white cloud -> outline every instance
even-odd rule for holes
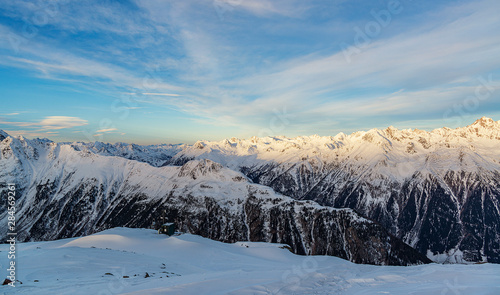
[[[257,0],[249,1],[241,0],[233,2],[239,2],[240,4],[234,6],[237,8],[241,7],[242,8],[258,15],[273,14],[279,14],[283,15],[288,16],[294,15],[296,12],[290,2],[294,1],[288,1],[288,3],[285,1],[275,1],[273,2],[269,0]]]
[[[64,30],[72,32],[79,31],[87,32],[106,31],[111,33],[124,35],[137,34],[147,34],[151,32],[152,28],[146,25],[142,24],[142,14],[138,13],[132,14],[128,12],[126,6],[122,6],[120,2],[84,1],[4,1],[1,8],[11,17],[19,19],[38,27],[49,25],[56,26]]]
[[[353,106],[345,108],[353,112],[377,114],[398,113],[411,109],[426,112],[430,108],[437,110],[465,97],[459,92],[463,87],[477,85],[477,76],[500,69],[500,61],[497,54],[500,50],[500,35],[495,32],[500,23],[497,14],[489,5],[491,0],[439,12],[437,17],[446,16],[446,22],[437,24],[430,30],[415,31],[383,40],[374,41],[354,57],[351,63],[346,62],[343,52],[338,52],[328,56],[307,56],[276,65],[258,74],[231,81],[229,85],[258,98],[244,105],[233,104],[235,111],[244,108],[248,114],[254,114],[266,109],[269,114],[274,107],[287,106],[307,116],[307,109],[313,106],[316,114],[324,117],[332,114],[330,107]],[[381,93],[395,87],[408,89],[402,93],[381,98]],[[352,94],[364,89],[373,89],[371,93],[352,98]],[[422,100],[435,102],[424,107],[417,99],[417,95]],[[216,108],[209,109],[216,112]]]
[[[273,110],[287,108],[290,112],[298,115],[297,122],[340,115],[363,116],[376,116],[444,112],[455,103],[463,101],[465,95],[473,92],[477,82],[477,77],[499,69],[500,36],[495,29],[500,25],[496,11],[490,8],[497,2],[487,0],[453,7],[422,16],[427,20],[414,29],[389,38],[377,37],[357,55],[352,56],[352,63],[347,62],[343,52],[339,51],[328,55],[317,53],[290,59],[259,68],[252,74],[246,74],[243,68],[236,79],[224,75],[223,60],[240,58],[238,49],[225,51],[219,49],[227,46],[212,38],[209,32],[191,29],[184,24],[181,39],[193,64],[186,68],[185,75],[198,82],[197,87],[184,92],[182,100],[155,99],[148,102],[173,106],[187,113],[198,115],[204,124],[240,126],[244,128],[261,123],[266,124],[274,115]],[[233,9],[244,9],[261,15],[275,13],[282,2],[258,1],[233,1]],[[405,20],[394,17],[390,26],[399,27]],[[389,93],[402,87],[406,90],[396,93]]]
[[[117,128],[109,128],[105,129],[101,129],[96,131],[98,133],[106,133],[114,131],[117,131]]]
[[[163,93],[152,93],[147,92],[143,93],[127,93],[125,94],[132,95],[139,95],[156,96],[171,96],[175,97],[180,96],[179,94]]]
[[[58,130],[82,126],[87,125],[88,121],[77,117],[61,116],[48,116],[38,122],[13,122],[0,119],[0,124],[15,126],[20,127],[28,127],[40,129],[38,131]]]
[[[303,1],[285,0],[214,0],[213,3],[214,8],[221,18],[226,14],[233,13],[234,10],[244,10],[258,16],[267,16],[280,15],[290,17],[295,17],[300,16],[303,12],[307,10],[307,5]]]
[[[97,80],[99,84],[104,84],[109,86],[120,87],[133,88],[147,91],[152,89],[159,90],[182,92],[184,87],[175,86],[164,82],[154,73],[155,67],[150,68],[145,67],[140,75],[117,65],[76,54],[67,50],[48,45],[50,42],[45,43],[39,42],[35,39],[23,39],[23,43],[17,46],[8,42],[1,43],[0,48],[11,49],[17,49],[18,53],[14,56],[4,56],[0,60],[0,64],[29,70],[36,70],[40,72],[43,78],[57,80],[65,80],[83,83],[88,83],[88,79]],[[8,40],[12,40],[12,36],[16,34],[11,29],[0,24],[0,39]],[[71,80],[67,79],[72,76]]]
[[[54,130],[70,128],[74,127],[83,126],[88,124],[88,121],[77,117],[59,116],[49,116],[47,117],[46,117],[38,123],[43,129],[48,130]]]

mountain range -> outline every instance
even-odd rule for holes
[[[0,132],[0,182],[16,182],[18,189],[19,238],[24,241],[45,240],[86,235],[114,226],[147,227],[165,212],[167,218],[176,222],[181,230],[226,242],[242,240],[274,242],[288,244],[294,253],[334,255],[359,263],[405,265],[434,261],[449,263],[491,262],[500,264],[500,122],[484,117],[468,126],[454,129],[442,128],[431,131],[389,128],[329,136],[273,137],[242,139],[233,138],[217,142],[199,141],[192,145],[149,145],[90,143],[56,143],[46,139],[27,139]],[[0,219],[6,219],[6,206],[1,204]],[[0,236],[6,236],[5,229],[1,229]]]

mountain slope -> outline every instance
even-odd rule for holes
[[[276,193],[268,187],[252,183],[243,175],[210,160],[190,161],[179,167],[156,167],[143,163],[112,156],[103,156],[76,148],[71,144],[58,144],[45,140],[29,140],[22,138],[6,137],[0,144],[1,155],[0,166],[2,170],[0,181],[16,183],[19,198],[17,202],[17,223],[18,239],[22,241],[47,240],[91,234],[100,230],[115,226],[148,227],[166,211],[168,219],[175,222],[181,230],[225,242],[233,242],[242,240],[275,242],[289,244],[294,253],[309,254],[334,255],[357,263],[402,265],[428,263],[428,259],[389,233],[379,224],[361,217],[350,209],[337,209],[319,206],[316,202],[297,201]],[[2,204],[0,218],[5,221],[7,216],[6,207]],[[0,228],[0,235],[6,237],[6,228]]]
[[[117,143],[113,144],[98,142],[74,142],[72,143],[65,143],[71,145],[75,150],[107,156],[116,156],[147,163],[153,166],[159,167],[169,163],[172,157],[183,149],[187,147],[187,145],[179,144],[165,144],[141,146],[136,144]]]

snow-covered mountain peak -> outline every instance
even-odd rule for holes
[[[2,141],[6,138],[9,137],[9,134],[4,131],[5,130],[0,130],[0,141]]]
[[[483,137],[493,139],[500,140],[500,121],[497,122],[490,118],[482,117],[474,122],[474,123],[463,128],[458,128],[457,130],[462,137],[466,137],[470,134],[479,137]]]
[[[345,139],[347,135],[345,133],[341,132],[339,133],[333,137],[336,140],[343,140]]]
[[[438,179],[442,183],[448,182],[450,175],[460,175],[473,179],[477,175],[485,183],[493,181],[500,170],[500,158],[498,122],[483,117],[477,124],[491,126],[487,128],[470,126],[453,129],[444,127],[430,131],[415,129],[399,129],[392,127],[357,132],[347,135],[340,133],[335,136],[299,136],[294,138],[280,137],[253,137],[249,139],[227,140],[217,142],[203,141],[203,149],[187,146],[172,157],[170,164],[181,165],[191,160],[209,159],[231,169],[242,172],[254,182],[270,185],[285,195],[298,195],[305,198],[310,194],[316,194],[316,183],[324,177],[339,177],[343,183],[344,173],[352,176],[354,183],[370,183],[370,188],[363,191],[363,194],[371,195],[367,202],[380,202],[383,190],[376,192],[373,187],[388,187],[394,184],[399,186],[415,178],[432,181]],[[338,176],[328,175],[329,171],[338,171]],[[289,187],[290,182],[297,184],[294,188]],[[331,190],[324,194],[332,194]]]
[[[178,175],[180,177],[186,177],[190,178],[194,180],[202,178],[207,178],[227,181],[231,181],[244,182],[248,181],[246,177],[242,174],[224,167],[220,164],[216,162],[206,159],[202,159],[200,160],[193,160],[186,163],[180,168]]]
[[[497,122],[490,118],[484,116],[476,121],[472,124],[468,126],[480,126],[488,128],[494,128],[500,126],[500,122]]]

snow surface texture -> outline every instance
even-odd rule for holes
[[[280,244],[241,242],[227,244],[188,234],[168,237],[146,229],[114,228],[87,237],[66,239],[48,242],[32,242],[19,244],[17,262],[19,271],[15,288],[0,285],[0,294],[98,294],[180,294],[184,295],[195,294],[339,294],[462,294],[500,294],[500,264],[452,265],[432,264],[406,267],[358,265],[339,258],[327,256],[300,256],[292,254]],[[2,269],[7,264],[6,255],[0,255]],[[0,245],[0,254],[7,252],[7,245]]]

